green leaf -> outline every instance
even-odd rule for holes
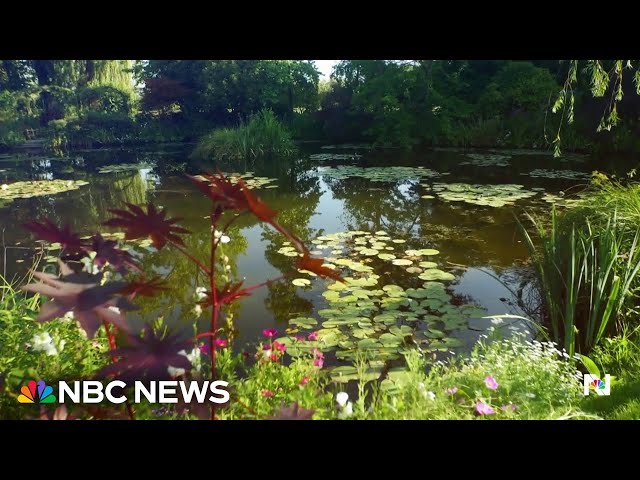
[[[581,360],[583,364],[590,374],[595,375],[600,378],[600,371],[594,361],[592,360],[588,357],[584,355],[580,355]]]

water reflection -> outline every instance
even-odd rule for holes
[[[278,188],[258,190],[258,194],[279,213],[279,221],[308,243],[319,235],[349,230],[385,231],[393,238],[408,239],[411,245],[434,248],[441,252],[436,259],[441,266],[458,267],[459,278],[451,285],[453,293],[467,301],[477,302],[493,314],[511,313],[520,314],[535,310],[536,300],[530,286],[529,270],[523,266],[527,251],[520,240],[514,214],[524,207],[534,208],[526,199],[514,206],[495,208],[443,201],[438,198],[420,198],[428,192],[421,185],[429,180],[410,177],[392,181],[376,182],[360,177],[338,179],[325,176],[304,156],[296,161],[246,164],[220,164],[223,171],[253,171],[257,175],[275,178]],[[143,204],[149,201],[167,208],[171,216],[183,218],[182,225],[193,233],[186,238],[187,247],[199,258],[205,259],[209,248],[209,203],[182,174],[183,170],[193,173],[214,168],[210,165],[187,165],[188,148],[178,147],[162,151],[140,150],[110,150],[76,152],[69,161],[46,159],[2,163],[3,179],[81,178],[89,181],[90,185],[58,195],[17,200],[0,208],[0,228],[4,233],[4,245],[9,247],[29,245],[30,237],[20,226],[23,222],[47,217],[60,224],[68,223],[80,233],[92,234],[109,215],[109,208],[123,208],[126,203]],[[536,168],[549,168],[554,162],[550,157],[529,155],[513,158],[512,168],[505,169],[474,166],[455,167],[462,159],[458,152],[434,152],[411,156],[391,152],[362,158],[361,166],[423,166],[442,172],[451,171],[451,175],[437,181],[479,183],[521,183],[528,188],[543,187],[554,193],[577,183],[559,179],[532,178],[521,174]],[[286,281],[272,284],[243,299],[222,317],[233,316],[241,344],[258,339],[262,328],[273,327],[283,330],[291,317],[311,316],[323,305],[323,282],[308,290],[299,289]],[[296,274],[292,259],[277,253],[283,239],[275,232],[246,215],[237,220],[228,234],[232,241],[222,246],[221,254],[228,257],[228,281],[244,280],[249,285],[285,274]],[[168,248],[156,253],[139,252],[144,270],[166,276],[172,291],[140,302],[141,309],[132,316],[135,322],[163,317],[171,324],[190,324],[209,321],[193,309],[194,291],[205,282],[192,264],[173,250]],[[29,250],[6,249],[8,275],[24,272],[29,264]],[[153,165],[135,170],[103,174],[97,173],[101,166],[117,163]],[[569,168],[588,172],[593,166],[585,161],[571,164]],[[401,284],[414,276],[396,273],[393,280]],[[466,332],[463,337],[473,339],[476,333]]]

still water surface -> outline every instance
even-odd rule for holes
[[[390,238],[407,240],[394,253],[411,248],[433,248],[440,252],[437,256],[423,259],[436,261],[440,269],[457,275],[455,281],[447,282],[454,303],[475,304],[486,309],[487,314],[524,314],[514,294],[520,292],[528,307],[535,308],[535,293],[531,288],[526,262],[527,254],[513,214],[524,210],[543,213],[552,207],[542,196],[546,193],[568,197],[586,184],[585,178],[551,178],[528,175],[535,170],[590,172],[595,168],[595,160],[577,155],[559,161],[548,155],[529,152],[481,152],[442,150],[409,155],[397,152],[373,153],[351,147],[342,149],[306,147],[296,161],[249,165],[220,165],[224,171],[244,172],[275,179],[255,192],[280,213],[279,220],[310,244],[318,236],[353,230],[372,232],[384,231]],[[183,217],[182,225],[193,232],[185,242],[204,257],[208,243],[209,204],[183,175],[182,163],[189,173],[198,173],[213,167],[187,163],[191,144],[129,150],[77,151],[69,155],[73,161],[34,157],[26,160],[6,156],[0,160],[0,183],[26,179],[83,179],[90,183],[76,190],[54,195],[20,199],[0,205],[0,221],[5,255],[3,269],[9,278],[26,270],[32,261],[31,236],[19,226],[26,221],[48,217],[59,224],[68,223],[80,233],[92,234],[109,215],[108,208],[122,208],[125,202],[141,204],[151,201],[168,209],[170,216]],[[324,296],[328,282],[312,279],[311,287],[299,288],[287,281],[257,290],[253,296],[243,299],[233,313],[240,345],[258,340],[262,330],[273,326],[283,332],[292,317],[318,317],[318,310],[328,307]],[[278,253],[283,241],[273,232],[245,215],[229,234],[231,241],[222,246],[231,266],[230,274],[250,285],[284,273],[294,274],[293,259]],[[198,280],[193,267],[175,252],[167,249],[145,255],[142,261],[145,268],[166,276],[174,290],[144,303],[133,319],[163,315],[170,323],[193,322],[193,294]],[[518,184],[532,196],[516,200],[513,205],[495,206],[448,200],[429,187],[436,183],[471,183],[491,197],[492,185]],[[395,266],[381,266],[384,279],[407,288],[417,275]],[[476,319],[453,334],[469,346],[488,322]],[[598,161],[598,171],[628,170],[629,163]],[[447,175],[431,177],[421,175],[420,167]],[[129,164],[137,166],[102,170],[106,165]],[[344,165],[368,168],[364,175],[361,169],[335,170]],[[343,155],[337,159],[326,159],[329,154]],[[372,175],[375,167],[386,167]]]

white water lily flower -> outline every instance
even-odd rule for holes
[[[348,393],[344,392],[339,392],[336,396],[336,401],[340,408],[345,408],[347,404],[349,397]]]
[[[6,190],[8,189],[8,185],[6,184],[2,184],[2,186],[0,187],[2,190]]]

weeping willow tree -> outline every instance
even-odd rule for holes
[[[127,93],[128,92],[132,97],[134,93],[134,86],[132,73],[133,65],[133,61],[129,60],[86,60],[85,69],[89,86],[95,87],[100,86],[110,86]]]

